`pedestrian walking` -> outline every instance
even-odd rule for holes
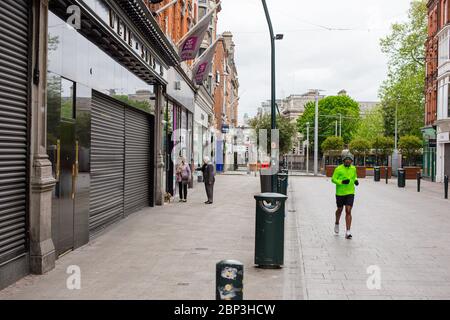
[[[177,164],[176,172],[176,176],[178,184],[179,190],[179,194],[180,198],[179,202],[187,202],[187,199],[188,185],[191,179],[191,170],[189,166],[183,157],[182,156],[178,165]]]
[[[207,204],[213,204],[213,195],[215,180],[215,173],[214,166],[211,162],[210,158],[206,156],[203,161],[203,165],[201,169],[203,176],[203,178],[205,185],[206,192],[208,200],[204,203]]]
[[[353,155],[349,152],[344,152],[342,156],[343,164],[337,167],[335,170],[331,181],[336,185],[336,200],[337,206],[335,226],[334,230],[335,234],[339,234],[339,222],[345,206],[346,219],[346,233],[345,235],[346,239],[352,239],[351,227],[352,221],[352,210],[354,205],[355,195],[355,185],[358,186],[359,184],[356,167],[352,165],[354,160]]]

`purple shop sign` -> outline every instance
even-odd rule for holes
[[[199,39],[198,37],[194,35],[185,40],[185,41],[182,47],[180,55],[183,61],[195,59],[196,56],[198,52],[198,47]]]
[[[209,64],[209,62],[204,62],[198,66],[197,71],[195,75],[195,81],[197,85],[201,85],[203,83],[205,76],[206,73],[208,69],[207,68]]]

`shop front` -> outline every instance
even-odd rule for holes
[[[153,206],[155,202],[155,134],[158,127],[154,117],[159,107],[155,95],[158,86],[166,85],[169,61],[156,53],[155,45],[133,19],[140,18],[128,15],[124,2],[92,1],[75,1],[81,7],[83,16],[91,21],[77,30],[65,22],[65,5],[73,1],[51,2],[49,15],[48,30],[47,139],[47,150],[56,184],[53,191],[52,210],[52,235],[57,257],[87,243],[90,238],[117,221],[146,207]]]
[[[32,74],[30,65],[32,36],[31,29],[31,20],[32,5],[31,1],[23,0],[13,1],[0,1],[0,16],[1,22],[0,44],[2,48],[0,62],[0,85],[1,89],[0,98],[0,289],[8,285],[29,272],[29,240],[27,231],[29,219],[29,177],[28,173],[30,152],[29,148],[30,140],[30,105],[31,97],[30,93]]]
[[[181,68],[170,68],[168,71],[168,83],[165,89],[165,99],[166,103],[165,120],[165,139],[166,141],[164,149],[165,154],[166,182],[166,193],[173,197],[178,194],[178,187],[176,181],[176,167],[183,158],[191,167],[191,171],[195,171],[194,154],[193,150],[194,140],[194,111],[195,113],[194,100],[195,94],[194,89],[187,76]]]
[[[434,182],[436,179],[436,156],[437,142],[436,129],[433,127],[422,128],[423,140],[424,138],[423,161],[423,177],[428,179]]]
[[[202,165],[204,157],[208,156],[211,160],[213,155],[212,150],[211,132],[212,120],[214,116],[213,109],[213,99],[203,86],[199,88],[195,98],[194,129],[194,163],[196,167],[200,167]],[[196,172],[197,181],[200,181],[201,177],[201,172]]]

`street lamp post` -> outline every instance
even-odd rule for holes
[[[274,130],[276,129],[276,79],[275,75],[276,71],[275,64],[275,40],[283,40],[283,35],[279,34],[275,35],[273,29],[269,12],[267,5],[266,0],[261,0],[264,8],[265,14],[269,29],[271,41],[271,129]],[[271,186],[272,192],[276,192],[277,180],[276,174],[272,171],[272,180]],[[272,151],[271,151],[271,155],[272,159],[271,168],[273,169],[279,160],[274,157]],[[272,142],[271,150],[273,146],[273,140]],[[276,148],[279,148],[279,145],[276,145]]]
[[[398,150],[398,103],[396,103],[395,110],[395,149],[394,147],[396,154]]]
[[[314,146],[314,175],[317,176],[318,174],[318,146],[319,140],[318,142],[319,118],[319,91],[317,88],[316,92],[315,101],[315,119]]]
[[[309,137],[309,129],[310,123],[308,122],[306,123],[307,127],[307,137],[306,154],[307,154],[306,159],[306,173],[309,174],[309,146],[310,142]]]

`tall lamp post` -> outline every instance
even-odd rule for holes
[[[269,12],[267,5],[266,0],[262,0],[262,2],[264,9],[269,29],[271,41],[271,129],[274,130],[276,129],[276,79],[275,75],[276,71],[275,64],[275,40],[283,40],[283,35],[279,34],[275,35],[273,29]],[[272,173],[271,186],[272,192],[276,192],[277,180],[277,175]],[[280,159],[272,158],[271,165],[273,169]],[[272,142],[271,150],[273,146],[274,147],[274,143]],[[279,145],[275,146],[278,150]],[[273,154],[271,151],[271,155]]]

